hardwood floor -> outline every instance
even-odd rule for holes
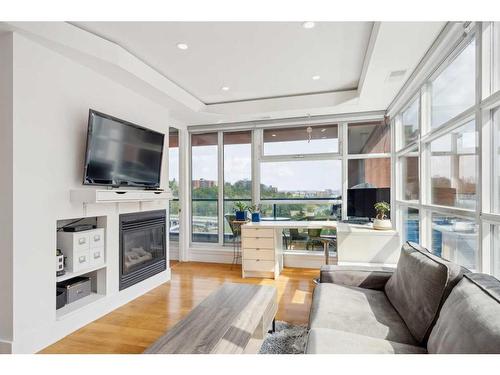
[[[319,271],[314,269],[285,268],[277,280],[253,278],[241,279],[241,267],[224,264],[202,263],[172,263],[172,280],[162,285],[80,329],[41,351],[43,353],[141,353],[213,291],[225,282],[237,282],[276,286],[278,290],[278,299],[279,303],[277,319],[296,324],[307,324],[314,285],[312,279],[318,276]]]

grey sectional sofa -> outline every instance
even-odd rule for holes
[[[380,353],[401,354],[445,353],[500,353],[500,281],[489,275],[472,273],[462,267],[438,257],[416,244],[406,243],[401,250],[401,255],[396,269],[382,268],[338,266],[325,266],[321,268],[320,283],[315,288],[310,315],[309,330],[306,353],[333,354],[357,353],[370,354]]]

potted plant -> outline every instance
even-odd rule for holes
[[[240,201],[234,204],[234,209],[237,221],[245,221],[247,218],[247,205],[244,203]]]
[[[392,225],[390,219],[387,218],[387,213],[390,212],[390,206],[388,202],[383,201],[381,202],[377,202],[374,206],[375,209],[377,213],[375,220],[374,218],[373,227],[374,229],[383,230],[388,230],[392,229]]]
[[[252,222],[259,222],[261,221],[260,214],[260,205],[252,205],[248,207],[248,209],[251,214]]]

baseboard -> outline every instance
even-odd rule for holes
[[[197,248],[189,248],[189,261],[197,262],[216,263],[222,263],[231,264],[233,261],[233,253],[232,249],[212,248]],[[284,267],[303,268],[311,268],[318,269],[325,264],[325,259],[322,252],[314,253],[304,253],[292,254],[289,252],[284,254]]]
[[[222,263],[231,264],[233,261],[233,253],[232,249],[225,249],[195,248],[190,248],[189,251],[189,261],[197,262],[216,263]]]

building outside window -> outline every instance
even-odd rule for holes
[[[477,139],[475,125],[474,121],[471,122],[452,130],[443,136],[431,142],[431,156],[430,169],[432,204],[444,206],[449,206],[474,210],[476,207],[477,165]]]
[[[391,199],[390,194],[391,171],[390,162],[391,158],[371,158],[369,159],[352,159],[348,160],[348,169],[347,174],[348,178],[347,201],[347,217],[356,217],[369,219],[375,217],[374,203],[384,201],[389,203]]]
[[[420,101],[421,100],[417,99],[402,113],[401,117],[402,121],[401,121],[403,140],[403,147],[405,147],[418,139],[420,128]]]
[[[348,154],[365,154],[386,153],[390,153],[391,149],[390,134],[390,126],[380,121],[375,122],[359,123],[348,124]]]
[[[420,193],[419,168],[419,161],[418,152],[413,151],[400,157],[401,172],[402,178],[401,182],[402,186],[402,199],[406,201],[413,201],[415,202],[419,200]]]

